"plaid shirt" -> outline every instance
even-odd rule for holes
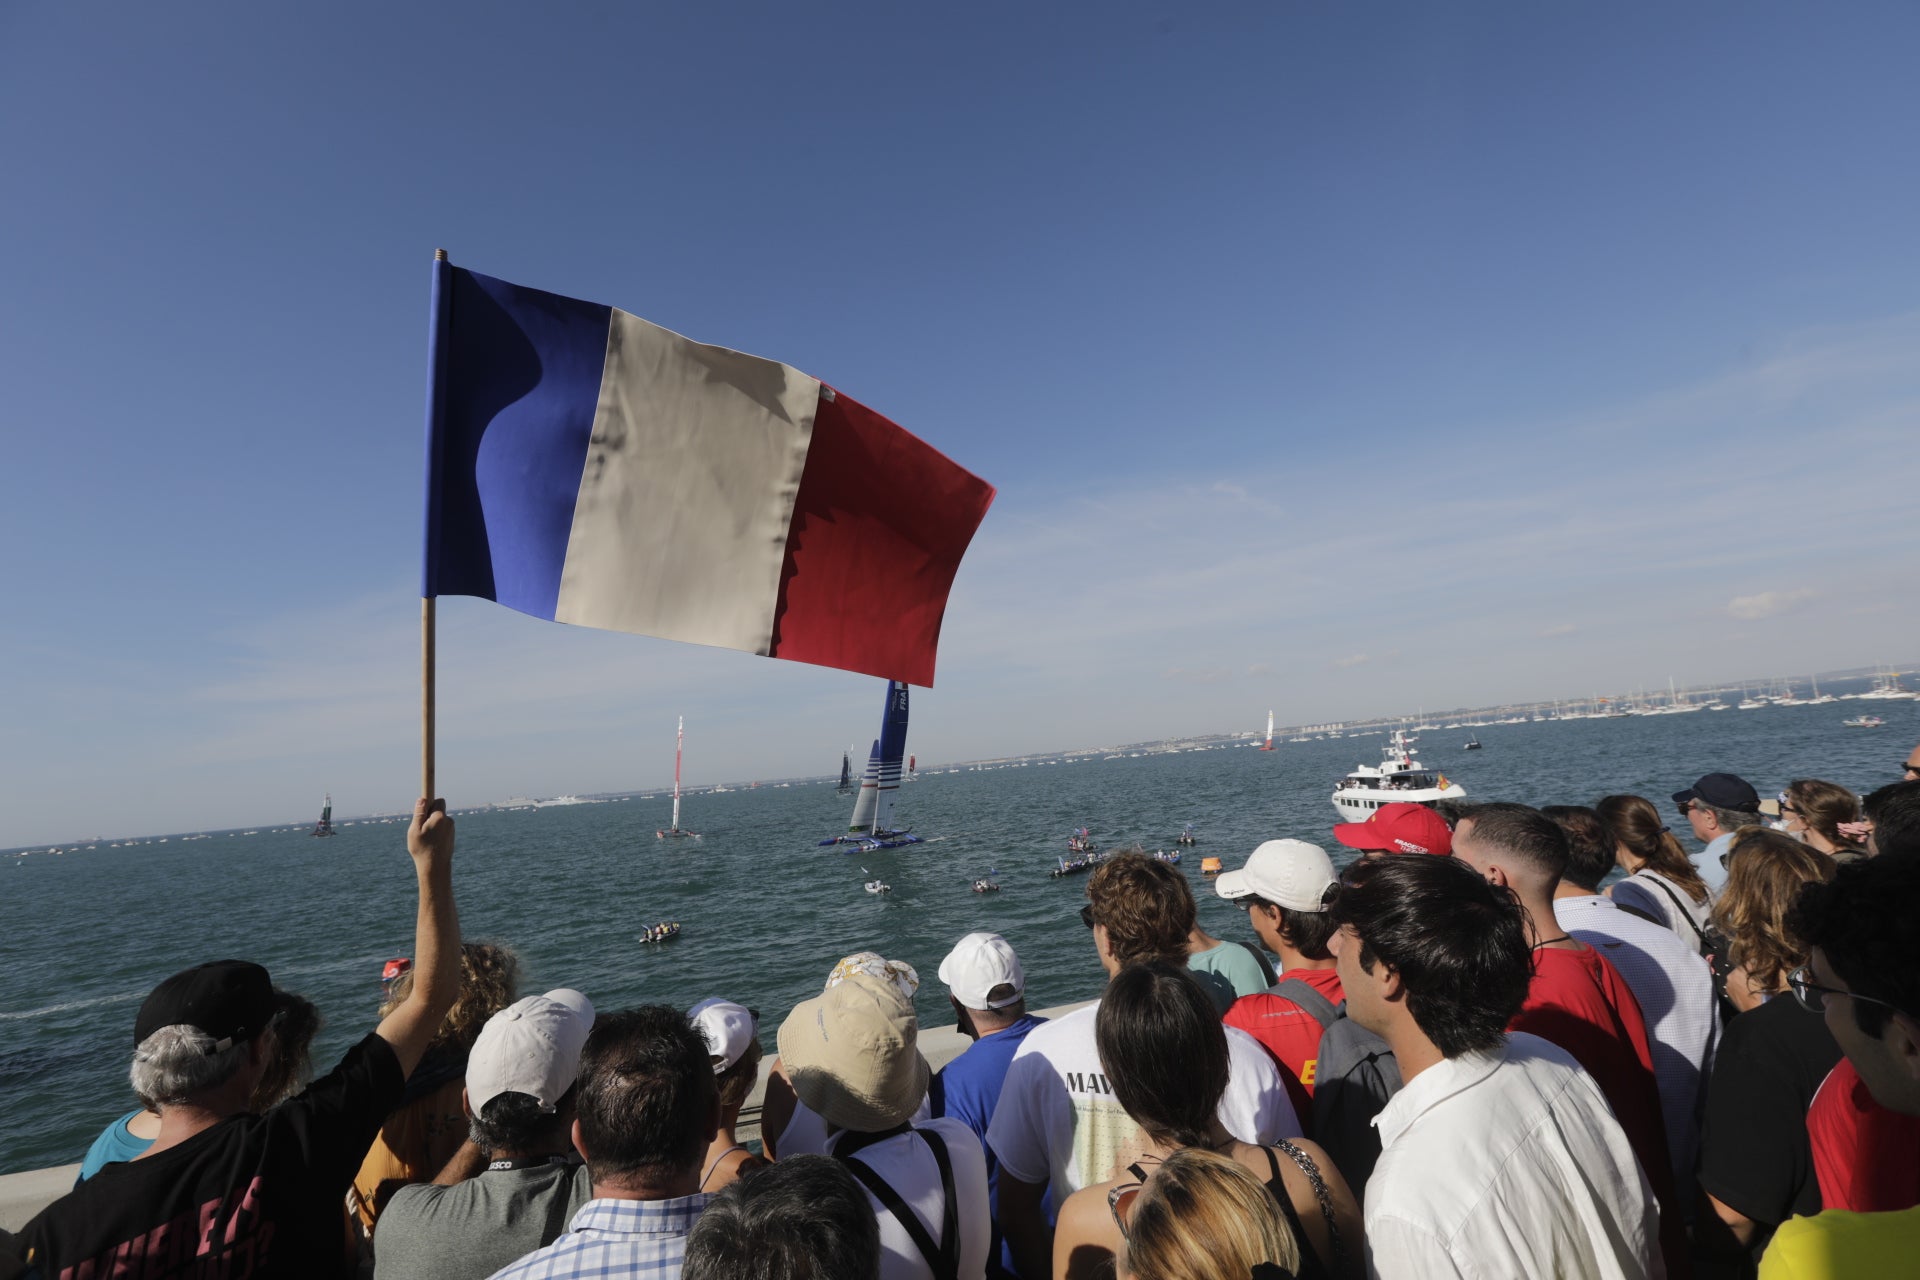
[[[583,1206],[573,1218],[567,1231],[552,1243],[496,1273],[492,1280],[612,1280],[640,1276],[649,1280],[679,1280],[688,1232],[713,1197],[706,1193],[660,1201],[595,1199]]]

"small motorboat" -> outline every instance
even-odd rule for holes
[[[1109,856],[1096,851],[1071,859],[1061,858],[1057,866],[1048,872],[1049,878],[1059,878],[1087,872],[1106,861]]]
[[[890,893],[890,886],[879,880],[865,882],[864,887],[866,893],[876,895]]]
[[[1183,855],[1179,850],[1172,851],[1156,851],[1153,856],[1158,861],[1172,865],[1180,865]]]
[[[999,892],[1002,887],[992,880],[983,878],[974,880],[971,887],[973,893]]]
[[[1886,723],[1881,717],[1873,715],[1862,715],[1846,719],[1842,722],[1845,727],[1866,728],[1881,727]]]
[[[1069,853],[1079,855],[1086,855],[1098,852],[1098,846],[1092,839],[1088,828],[1083,826],[1070,834],[1067,844]]]
[[[1184,826],[1182,833],[1176,839],[1176,843],[1185,846],[1193,846],[1198,842],[1193,830],[1193,824],[1189,823]]]
[[[638,941],[643,943],[654,944],[663,943],[678,937],[681,930],[680,922],[662,922],[644,930]]]
[[[1482,744],[1478,741],[1477,736],[1470,736],[1469,740],[1465,743],[1463,749],[1468,750],[1473,750],[1482,749]]]
[[[1218,876],[1222,870],[1221,858],[1217,857],[1204,857],[1201,864],[1201,874],[1205,877]]]

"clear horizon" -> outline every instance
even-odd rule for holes
[[[398,811],[417,785],[417,588],[428,265],[436,246],[473,270],[624,308],[691,337],[794,363],[894,419],[1001,491],[949,598],[936,689],[914,695],[915,736],[943,759],[982,758],[1024,741],[1147,741],[1276,712],[1295,724],[1681,684],[1723,673],[1869,667],[1908,648],[1920,617],[1913,494],[1920,489],[1920,171],[1899,162],[1920,107],[1914,6],[1454,7],[1067,5],[1029,11],[600,9],[560,6],[486,13],[436,0],[374,13],[216,5],[212,9],[9,7],[0,18],[0,129],[17,198],[0,206],[0,237],[16,248],[0,303],[0,399],[10,464],[1,470],[0,842],[46,844],[80,831],[266,824],[307,811],[326,788]],[[871,678],[536,621],[474,599],[441,600],[439,776],[452,798],[613,790],[671,768],[673,717],[688,713],[690,777],[801,776],[871,736],[883,690]]]

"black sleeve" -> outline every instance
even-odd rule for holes
[[[265,1118],[291,1136],[306,1154],[309,1165],[330,1185],[336,1182],[344,1188],[358,1170],[384,1119],[402,1099],[406,1082],[392,1046],[376,1034],[370,1034],[348,1051],[337,1067],[298,1096],[278,1105]]]
[[[1735,1211],[1759,1223],[1774,1226],[1788,1219],[1810,1173],[1810,1150],[1805,1123],[1805,1108],[1778,1033],[1785,1029],[1771,1004],[1734,1018],[1726,1030],[1709,1082],[1700,1147],[1698,1180],[1702,1189]]]

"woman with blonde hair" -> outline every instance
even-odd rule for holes
[[[1609,795],[1592,806],[1615,839],[1615,862],[1628,876],[1605,891],[1622,909],[1665,925],[1702,955],[1708,950],[1706,933],[1712,902],[1710,890],[1650,800],[1634,795]]]
[[[1786,929],[1787,910],[1798,892],[1806,883],[1831,880],[1836,869],[1834,861],[1787,834],[1759,827],[1745,827],[1735,834],[1727,855],[1728,880],[1714,909],[1713,926],[1726,940],[1723,957],[1715,960],[1716,979],[1724,974],[1725,996],[1738,1012],[1747,1012],[1787,989],[1787,975],[1808,961],[1805,946]]]
[[[1780,795],[1780,809],[1785,830],[1815,850],[1841,862],[1866,857],[1864,846],[1844,835],[1840,826],[1859,822],[1861,815],[1859,797],[1839,784],[1817,779],[1796,779]]]
[[[1169,1155],[1139,1188],[1116,1187],[1111,1210],[1125,1240],[1117,1261],[1117,1275],[1138,1280],[1293,1280],[1300,1273],[1301,1251],[1282,1209],[1266,1185],[1239,1162],[1209,1151],[1190,1147]]]
[[[1282,1140],[1270,1148],[1237,1141],[1226,1129],[1217,1114],[1231,1072],[1227,1035],[1210,998],[1183,965],[1151,959],[1127,966],[1114,976],[1102,994],[1096,1024],[1096,1046],[1108,1086],[1131,1120],[1140,1126],[1136,1160],[1120,1164],[1119,1176],[1077,1190],[1061,1204],[1054,1239],[1054,1280],[1099,1280],[1110,1272],[1129,1229],[1119,1204],[1163,1163],[1184,1152],[1208,1152],[1236,1163],[1269,1192],[1300,1255],[1287,1268],[1303,1280],[1353,1280],[1363,1272],[1361,1208],[1324,1150],[1304,1139]]]

